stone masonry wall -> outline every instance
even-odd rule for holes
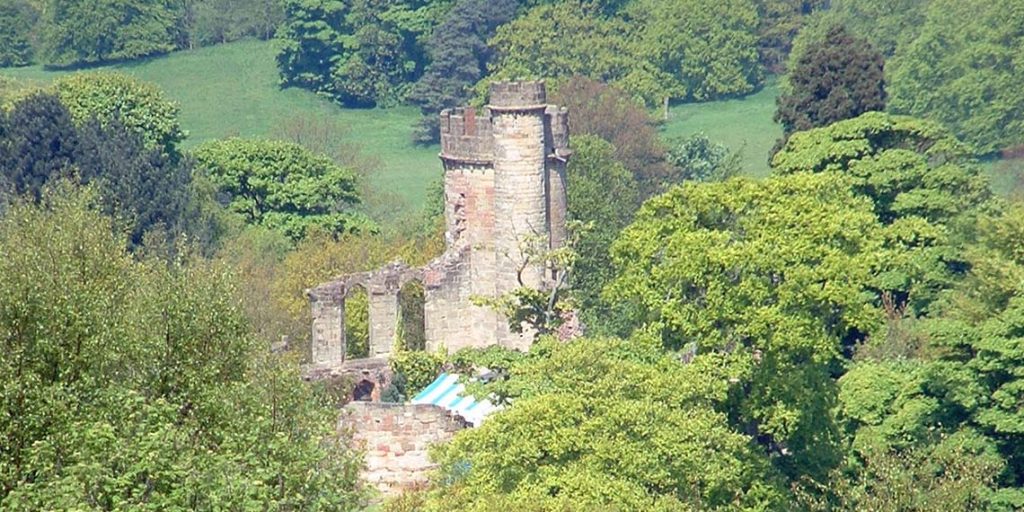
[[[358,281],[370,295],[370,353],[375,357],[388,355],[394,340],[398,310],[398,289],[411,279],[421,279],[425,289],[424,326],[428,351],[444,346],[453,351],[460,348],[498,345],[526,351],[534,339],[534,332],[513,333],[505,320],[488,308],[473,305],[473,297],[496,297],[522,285],[543,289],[556,279],[539,262],[527,260],[528,254],[538,255],[548,249],[562,246],[566,236],[566,163],[569,157],[568,110],[546,104],[546,94],[543,82],[492,83],[489,106],[480,111],[470,108],[445,109],[440,115],[441,151],[445,187],[446,251],[442,256],[419,270],[393,265],[378,271],[343,277],[309,291],[313,313],[313,363],[337,363],[343,359],[345,345],[343,320],[345,292]]]
[[[375,487],[387,497],[425,484],[430,470],[437,466],[428,459],[427,449],[432,444],[449,440],[460,430],[467,427],[467,423],[458,416],[453,416],[443,409],[432,405],[411,405],[363,402],[354,402],[346,405],[339,421],[339,429],[350,429],[355,443],[364,449],[366,466],[362,474],[363,482]]]

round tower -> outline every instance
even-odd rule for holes
[[[549,246],[550,230],[548,224],[548,183],[545,163],[546,157],[546,94],[543,82],[492,83],[490,90],[490,107],[494,142],[494,169],[495,247],[497,261],[496,290],[499,295],[521,286],[543,288],[544,268],[540,262],[527,260],[531,257],[536,258]]]

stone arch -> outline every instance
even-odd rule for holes
[[[401,324],[401,335],[404,348],[410,350],[424,350],[426,346],[425,311],[425,289],[422,278],[418,276],[411,276],[401,287],[398,292],[399,320]]]

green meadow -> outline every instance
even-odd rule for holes
[[[357,148],[364,156],[379,163],[378,169],[367,177],[367,185],[374,197],[372,208],[377,215],[393,218],[417,213],[422,209],[431,183],[441,175],[436,146],[418,146],[411,143],[413,126],[420,114],[413,106],[382,109],[345,109],[313,93],[299,89],[279,87],[274,42],[244,41],[170,54],[166,56],[103,67],[128,73],[158,85],[181,106],[181,123],[189,134],[185,146],[193,146],[207,140],[231,136],[258,137],[268,136],[280,125],[298,118],[319,118],[332,120],[348,129],[341,143]],[[670,107],[668,118],[658,128],[663,137],[669,140],[702,132],[710,138],[740,153],[743,173],[760,178],[768,174],[767,154],[781,134],[781,127],[772,121],[778,89],[777,81],[772,80],[756,93],[740,98],[704,103],[677,104]],[[1024,163],[1017,161],[991,161],[984,166],[998,192],[1009,193],[1015,188]],[[28,83],[44,84],[68,71],[53,71],[37,66],[0,70],[0,74]]]

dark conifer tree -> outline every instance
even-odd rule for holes
[[[778,98],[775,120],[783,125],[784,137],[777,145],[773,153],[777,152],[792,133],[818,127],[826,126],[839,121],[856,117],[866,112],[884,110],[886,97],[883,71],[884,65],[884,56],[865,40],[852,36],[842,25],[835,25],[826,32],[823,40],[809,46],[809,50],[802,54],[795,63],[790,64],[789,82],[792,88]]]
[[[443,109],[458,106],[468,101],[472,95],[470,88],[483,77],[487,70],[487,64],[494,52],[486,45],[498,27],[512,19],[519,4],[518,0],[459,0],[452,8],[443,22],[435,29],[427,46],[432,60],[410,95],[409,100],[420,108],[424,116],[414,136],[416,143],[430,144],[439,141],[438,112]]]
[[[25,195],[38,199],[42,188],[50,179],[62,173],[70,174],[77,143],[77,134],[69,112],[56,96],[43,93],[35,93],[16,103],[5,117],[4,126],[0,131],[3,135],[0,145],[0,171],[3,175],[4,194]]]
[[[145,233],[154,229],[168,230],[166,240],[172,240],[176,233],[184,229],[191,198],[191,173],[186,163],[174,161],[160,149],[146,149],[140,136],[128,130],[116,117],[107,127],[94,120],[86,123],[80,130],[79,143],[75,156],[75,162],[83,180],[95,184],[100,193],[104,210],[123,223],[133,246],[141,244]]]

